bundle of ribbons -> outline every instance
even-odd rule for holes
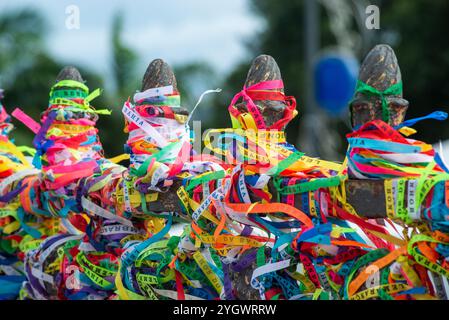
[[[11,191],[7,189],[8,179],[30,168],[30,165],[24,155],[9,138],[9,134],[13,128],[10,117],[1,103],[3,96],[3,90],[0,90],[0,190],[1,194],[0,199],[0,299],[15,299],[20,289],[22,282],[26,280],[23,270],[23,264],[19,257],[20,250],[19,245],[22,239],[27,236],[27,232],[21,229],[17,210],[19,206],[17,202],[12,200],[20,193],[21,187]]]
[[[134,105],[129,100],[124,104],[125,130],[129,135],[125,148],[131,163],[129,170],[113,162],[127,157],[105,160],[95,125],[97,115],[108,112],[94,109],[89,103],[99,92],[90,93],[83,83],[62,80],[51,89],[49,106],[42,116],[40,125],[19,111],[14,115],[36,132],[34,160],[30,163],[8,138],[8,130],[2,130],[0,154],[2,179],[0,185],[1,266],[4,273],[0,279],[9,286],[0,287],[0,298],[43,299],[239,299],[243,298],[304,300],[319,299],[447,299],[449,240],[447,221],[449,206],[449,177],[444,163],[429,145],[402,136],[401,131],[410,134],[411,129],[393,128],[380,121],[372,121],[347,136],[349,144],[346,165],[308,157],[287,142],[283,129],[296,114],[294,98],[282,94],[282,81],[268,81],[243,89],[233,100],[229,108],[234,127],[208,131],[204,142],[209,154],[199,154],[192,151],[193,138],[188,125],[190,119],[180,106],[180,94],[169,87],[151,89],[134,95]],[[347,173],[360,178],[384,180],[388,216],[384,223],[362,218],[346,200]],[[282,101],[286,106],[278,120],[266,123],[256,102],[263,99]],[[156,212],[151,208],[169,191],[177,193],[179,209],[168,205]],[[9,119],[2,111],[2,129]],[[245,107],[235,107],[241,96]]]

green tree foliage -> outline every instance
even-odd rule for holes
[[[431,1],[421,0],[384,1],[381,10],[381,31],[378,35],[378,41],[385,40],[391,44],[396,52],[402,72],[404,87],[404,96],[410,103],[407,119],[422,116],[436,110],[449,111],[449,44],[446,33],[449,29],[449,2],[444,0],[437,0]],[[431,120],[422,122],[415,126],[419,133],[412,137],[432,143],[449,138],[449,128],[448,121],[440,122]],[[392,33],[395,37],[384,37]]]
[[[112,27],[112,40],[111,38],[113,53],[113,58],[112,65],[117,98],[125,99],[137,89],[138,82],[136,72],[136,66],[138,59],[137,54],[124,43],[122,37],[124,20],[122,14],[118,13],[114,17]]]
[[[121,13],[116,13],[113,20],[111,36],[112,52],[112,57],[111,66],[113,73],[113,81],[115,90],[106,94],[108,103],[107,107],[112,110],[112,116],[102,116],[98,122],[99,134],[107,157],[111,157],[123,153],[123,147],[126,141],[126,135],[123,130],[124,126],[123,116],[121,112],[122,104],[130,97],[132,98],[133,93],[140,88],[139,83],[139,76],[136,71],[138,57],[136,53],[124,43],[122,36],[123,30],[124,19]]]
[[[1,74],[0,79],[2,84],[6,86],[10,85],[16,76],[25,68],[30,66],[36,58],[36,54],[42,51],[43,47],[41,36],[46,30],[45,23],[41,16],[29,9],[3,12],[0,18],[0,66]]]
[[[25,9],[21,11],[4,12],[0,16],[0,62],[1,80],[0,84],[5,90],[4,104],[10,113],[15,107],[19,107],[36,120],[40,119],[40,114],[47,107],[49,90],[55,82],[56,77],[65,64],[52,57],[46,52],[44,44],[46,27],[45,21],[38,12]],[[118,15],[114,21],[112,42],[113,46],[113,58],[112,65],[114,72],[114,79],[117,89],[113,93],[105,92],[91,103],[98,108],[108,108],[113,110],[113,116],[100,116],[98,124],[100,137],[106,151],[106,156],[113,156],[123,152],[123,144],[126,138],[123,132],[123,120],[119,103],[123,102],[135,90],[137,81],[133,74],[135,70],[136,55],[129,49],[124,46],[120,38],[122,27],[121,19]],[[104,81],[102,77],[86,68],[76,65],[87,85],[93,90],[97,88],[104,88]],[[13,121],[17,129],[13,135],[18,145],[26,145],[31,146],[34,134],[18,121]]]
[[[10,113],[14,107],[20,107],[34,118],[38,119],[41,112],[48,102],[48,89],[62,66],[45,53],[42,36],[46,29],[46,25],[42,17],[32,10],[25,9],[20,11],[10,11],[2,13],[0,17],[0,56],[1,84],[5,90],[5,97],[4,104]],[[15,125],[19,128],[14,135],[18,144],[31,145],[33,134],[21,124],[15,121]]]

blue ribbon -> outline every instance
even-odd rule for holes
[[[435,111],[425,116],[407,120],[397,126],[394,127],[396,130],[406,126],[410,127],[423,120],[432,119],[440,121],[444,121],[448,118],[448,114],[446,112],[440,111]]]

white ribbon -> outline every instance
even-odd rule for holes
[[[139,101],[143,100],[147,98],[156,97],[165,95],[169,95],[173,93],[173,85],[168,85],[170,86],[166,86],[157,88],[152,88],[148,89],[143,92],[138,92],[135,94],[133,99],[135,103]]]
[[[97,205],[86,198],[82,196],[82,200],[81,203],[83,208],[88,211],[96,215],[100,216],[104,218],[118,222],[128,226],[132,226],[132,225],[131,221],[119,216],[112,213]]]
[[[143,118],[139,115],[133,111],[129,103],[130,102],[125,102],[125,103],[122,109],[122,113],[124,114],[126,118],[135,124],[143,130],[151,137],[156,141],[159,147],[165,147],[168,143],[166,139],[152,126]]]

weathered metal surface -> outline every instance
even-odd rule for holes
[[[171,68],[164,60],[160,59],[155,59],[149,64],[145,73],[143,77],[142,84],[142,91],[152,88],[156,88],[171,85],[173,86],[174,91],[177,91],[177,82],[173,72]]]
[[[147,203],[149,210],[156,213],[167,212],[175,212],[179,213],[182,212],[178,196],[176,192],[183,183],[180,181],[175,181],[174,183],[167,192],[158,192],[158,201],[152,202]]]
[[[377,45],[367,55],[361,66],[359,76],[359,80],[382,92],[394,85],[402,81],[400,68],[395,54],[393,49],[387,45]],[[357,127],[369,121],[376,119],[382,119],[382,99],[377,96],[368,96],[362,93],[356,93],[353,101],[350,106],[352,122],[352,127]],[[386,97],[390,114],[389,124],[393,126],[397,125],[404,121],[406,111],[409,104],[407,100],[403,99],[401,91],[400,94],[390,95]]]
[[[384,180],[348,180],[346,183],[346,195],[347,201],[356,211],[360,215],[366,218],[382,218],[386,217],[386,209],[384,185]]]
[[[84,81],[78,69],[72,66],[65,66],[60,72],[56,78],[56,82],[58,82],[64,80],[73,80],[84,83]]]
[[[359,76],[359,80],[382,92],[396,84],[402,82],[402,78],[400,69],[397,58],[393,50],[390,46],[382,44],[376,46],[368,53],[361,66]],[[383,181],[363,180],[354,180],[348,181],[347,186],[348,202],[363,216],[372,218],[382,217],[386,216]],[[374,95],[368,95],[356,92],[353,100],[350,105],[351,121],[353,127],[357,127],[376,119],[382,119],[382,101],[381,97]],[[388,124],[395,126],[403,122],[409,105],[408,101],[403,98],[402,90],[397,94],[389,95],[385,96],[388,104],[389,116]]]
[[[282,80],[281,73],[279,68],[274,58],[268,55],[261,55],[254,59],[247,75],[247,78],[245,83],[245,87],[249,87],[256,84],[264,81],[277,80]],[[286,106],[282,101],[263,100],[253,101],[260,111],[264,119],[267,126],[268,127],[272,125],[284,117],[284,113]],[[236,108],[241,112],[248,112],[245,102],[236,104]],[[273,91],[285,92],[283,88],[282,88]]]
[[[162,59],[155,59],[148,66],[143,78],[142,85],[142,91],[149,90],[147,89],[162,87],[172,85],[174,92],[178,92],[177,83],[176,78],[171,67]],[[176,114],[184,115],[188,115],[188,110],[182,107],[171,107],[172,111]]]

